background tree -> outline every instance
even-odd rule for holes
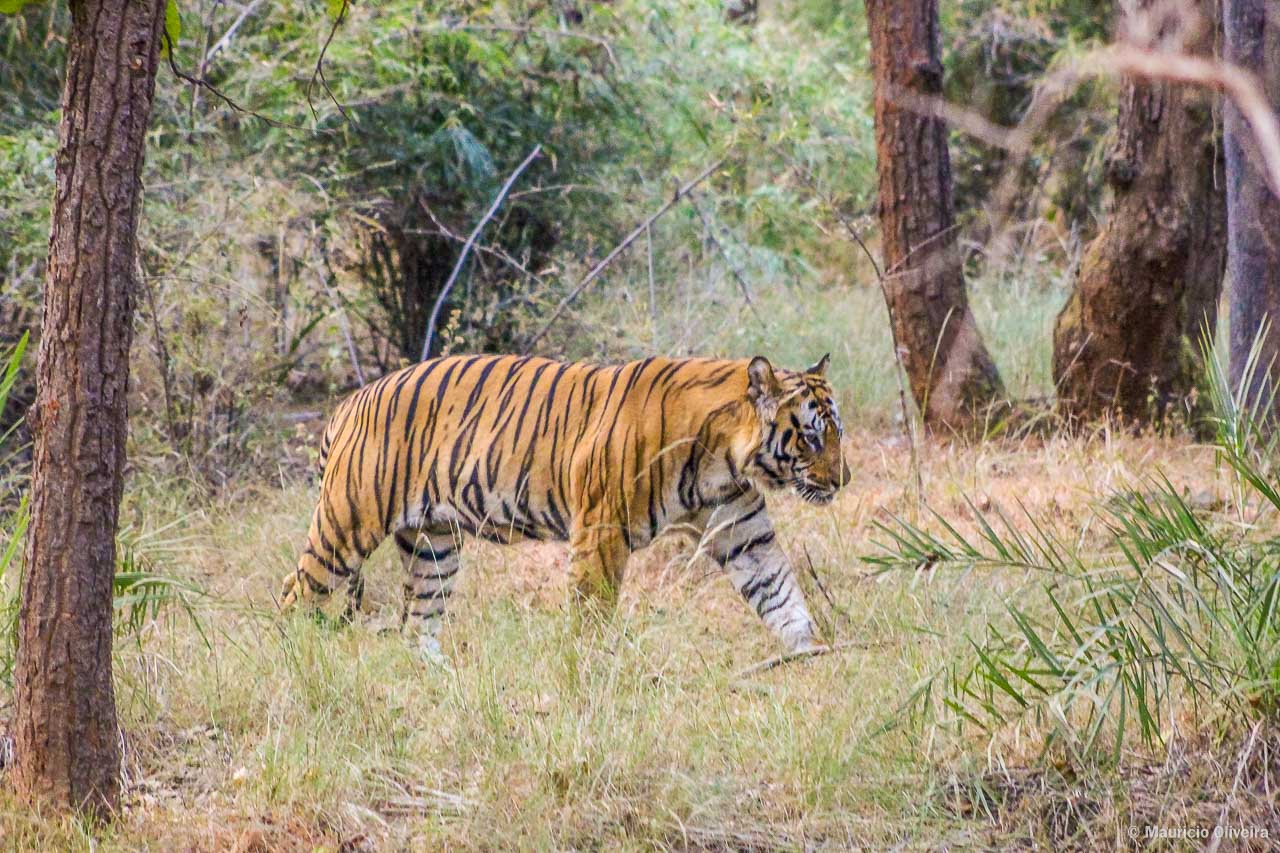
[[[15,677],[16,786],[24,795],[65,807],[111,812],[118,804],[120,759],[112,677],[112,596],[118,515],[125,463],[126,401],[136,282],[136,229],[141,205],[140,176],[165,16],[164,0],[70,0],[71,17],[56,169],[56,184],[37,372],[38,395],[31,415],[34,434],[31,523],[28,536]]]
[[[912,391],[927,426],[965,432],[982,422],[986,409],[1005,394],[997,370],[983,343],[967,301],[961,255],[956,238],[951,171],[945,124],[918,101],[941,97],[943,72],[940,56],[940,30],[936,0],[869,0],[866,6],[874,81],[875,140],[879,181],[879,209],[890,317]]]
[[[1106,175],[1113,194],[1106,223],[1081,262],[1074,290],[1056,320],[1052,367],[1062,410],[1073,417],[1089,419],[1113,412],[1131,420],[1145,421],[1188,399],[1202,370],[1198,353],[1201,336],[1214,330],[1225,259],[1225,209],[1213,117],[1214,95],[1204,87],[1131,77],[1124,81],[1118,107],[1116,140],[1107,157]],[[1161,7],[1163,19],[1147,12],[1158,4],[1148,3],[1121,24],[1123,38],[1138,48],[1178,51],[1209,57],[1213,48],[1212,2],[1201,2],[1194,17],[1181,7]]]
[[[1251,398],[1273,393],[1275,370],[1280,364],[1280,333],[1273,328],[1280,316],[1280,200],[1266,179],[1255,151],[1248,124],[1233,101],[1226,104],[1225,139],[1228,222],[1227,259],[1230,319],[1230,375],[1234,386],[1241,387],[1252,346],[1264,322],[1271,327],[1260,352],[1261,369],[1252,376]],[[1226,0],[1224,8],[1225,54],[1228,61],[1258,75],[1271,108],[1280,110],[1280,22],[1275,19],[1275,6],[1263,0]]]

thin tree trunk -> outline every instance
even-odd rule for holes
[[[1264,179],[1247,121],[1230,101],[1226,109],[1225,134],[1228,222],[1227,276],[1229,283],[1230,329],[1229,373],[1236,388],[1242,383],[1250,350],[1264,321],[1270,326],[1261,351],[1259,371],[1252,377],[1251,399],[1275,392],[1274,378],[1280,370],[1280,331],[1274,327],[1280,322],[1280,201]],[[1273,2],[1271,17],[1267,13],[1268,0],[1226,0],[1224,10],[1226,60],[1259,75],[1272,109],[1280,109],[1280,22]]]
[[[923,113],[916,101],[941,97],[942,75],[937,0],[867,0],[867,12],[875,90],[874,104],[880,215],[890,315],[913,394],[928,426],[948,431],[970,432],[983,426],[991,405],[1005,397],[1001,381],[981,338],[967,301],[960,253],[956,238],[951,172],[945,125],[939,118]]]
[[[43,322],[37,372],[38,394],[31,416],[34,428],[32,519],[28,536],[15,677],[16,787],[28,798],[104,814],[118,806],[120,753],[112,683],[112,586],[115,563],[115,539],[125,460],[126,398],[135,289],[135,233],[141,203],[140,172],[152,102],[164,8],[164,0],[71,0],[72,27],[69,39]]]
[[[1108,220],[1083,257],[1073,293],[1057,318],[1054,336],[1053,367],[1061,411],[1077,419],[1094,419],[1110,413],[1132,422],[1146,422],[1190,406],[1202,366],[1199,351],[1203,335],[1213,335],[1225,261],[1226,210],[1219,150],[1213,122],[1214,94],[1202,87],[1132,77],[1124,82],[1118,109],[1117,138],[1107,160],[1107,179],[1113,193]],[[1202,0],[1198,7],[1205,19],[1183,24],[1200,37],[1182,48],[1193,55],[1212,55],[1212,1]]]

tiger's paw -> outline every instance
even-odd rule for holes
[[[816,633],[811,624],[793,633],[786,634],[782,637],[783,643],[786,647],[788,655],[799,656],[822,654],[830,651],[829,647],[817,637]]]
[[[788,654],[795,656],[802,656],[819,655],[828,653],[832,650],[830,646],[815,639],[809,639],[791,648]]]
[[[450,661],[441,648],[438,638],[426,634],[419,636],[416,646],[417,657],[425,664],[432,667],[439,668],[451,673],[454,671]]]
[[[299,580],[296,571],[285,576],[282,582],[279,600],[279,608],[281,612],[288,610],[295,605],[299,597]]]

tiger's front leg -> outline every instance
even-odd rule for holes
[[[820,647],[816,626],[809,612],[804,596],[787,557],[778,544],[762,495],[751,488],[734,500],[718,507],[705,518],[704,538],[709,554],[726,569],[732,584],[791,653],[807,651]]]

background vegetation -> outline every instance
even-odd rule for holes
[[[861,4],[783,0],[744,25],[716,2],[492,3],[384,2],[352,5],[313,72],[333,23],[322,3],[185,3],[176,66],[213,84],[222,96],[162,72],[148,150],[121,579],[117,660],[129,814],[99,839],[109,846],[282,847],[662,845],[743,848],[868,844],[1127,843],[1126,826],[1241,824],[1280,834],[1272,792],[1280,671],[1273,450],[1219,372],[1210,376],[1219,434],[1212,448],[1170,434],[1069,436],[1025,430],[976,447],[918,445],[902,406],[882,296],[860,239],[876,254],[874,145],[865,21]],[[636,561],[620,618],[596,637],[573,636],[561,602],[562,555],[554,547],[475,551],[445,638],[455,671],[425,671],[391,633],[398,581],[388,553],[372,561],[372,614],[345,633],[299,620],[278,624],[270,595],[305,531],[317,430],[338,395],[419,355],[428,316],[470,232],[507,176],[537,144],[544,148],[481,236],[447,304],[438,351],[522,350],[586,271],[687,180],[712,163],[724,163],[605,272],[537,347],[560,356],[617,360],[650,353],[756,354],[797,367],[830,350],[859,482],[826,511],[783,498],[780,529],[834,640],[850,643],[839,654],[744,680],[739,670],[771,649],[692,543],[666,542]],[[1049,398],[1052,322],[1105,206],[1101,176],[1115,90],[1105,80],[1078,87],[1020,159],[956,131],[952,143],[970,297],[985,338],[1014,398]],[[0,333],[10,348],[38,324],[57,125],[64,9],[39,3],[0,25]],[[1025,114],[1042,75],[1108,38],[1112,5],[1094,0],[962,0],[942,4],[948,98],[1006,126]],[[6,544],[21,536],[22,408],[32,398],[27,368],[5,392]],[[26,813],[4,796],[0,813],[16,845],[87,844],[87,828]],[[1010,249],[988,249],[993,220],[1012,222]],[[0,555],[8,603],[17,587],[11,548]],[[1016,192],[995,192],[1008,169]]]

